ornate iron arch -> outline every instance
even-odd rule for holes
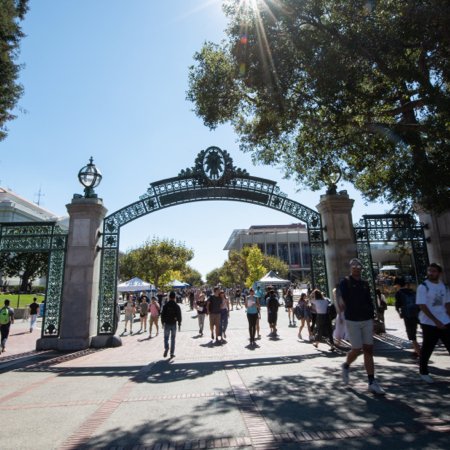
[[[137,201],[111,214],[104,219],[100,288],[98,322],[98,334],[114,334],[119,242],[120,228],[133,220],[153,212],[176,205],[200,201],[217,200],[246,202],[270,208],[287,214],[307,224],[308,235],[311,252],[311,272],[312,284],[324,291],[328,292],[325,261],[323,231],[319,213],[289,198],[281,192],[275,181],[249,175],[247,171],[234,166],[233,161],[228,152],[216,147],[209,147],[198,154],[193,167],[181,171],[177,177],[169,178],[152,183],[145,194]]]

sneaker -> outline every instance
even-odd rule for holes
[[[376,380],[371,383],[373,384],[369,384],[368,388],[370,392],[371,392],[378,395],[384,395],[385,393],[384,389],[380,387]]]
[[[166,357],[168,353],[168,350],[165,350],[163,356],[164,357]]]
[[[174,358],[175,356],[175,354],[171,354],[170,357],[170,358]]]
[[[420,374],[421,381],[422,380],[426,382],[426,383],[430,384],[434,383],[434,381],[432,377],[428,374]]]
[[[346,367],[344,362],[341,367],[342,367],[342,379],[344,384],[347,385],[349,382],[349,367]]]

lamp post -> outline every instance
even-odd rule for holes
[[[19,308],[20,300],[21,288],[22,286],[23,272],[19,272],[19,286],[18,290],[17,305],[17,309]]]
[[[327,186],[326,195],[337,195],[337,184],[340,180],[342,176],[342,172],[338,165],[327,169],[323,168],[322,169],[323,176],[326,182],[327,182]]]
[[[97,198],[97,195],[94,190],[100,183],[102,179],[102,175],[93,162],[93,158],[91,157],[88,164],[81,169],[78,174],[78,178],[80,183],[84,186],[84,198]]]

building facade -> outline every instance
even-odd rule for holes
[[[310,248],[306,226],[300,223],[287,225],[270,225],[252,226],[248,229],[237,229],[233,231],[224,249],[230,251],[235,250],[239,251],[245,246],[250,246],[256,244],[264,254],[278,257],[288,265],[289,269],[289,279],[293,281],[308,281],[310,273]]]
[[[69,223],[69,216],[60,217],[36,204],[22,197],[7,188],[0,187],[0,223],[23,222],[57,222],[63,229],[68,229]],[[0,286],[14,286],[20,284],[20,277],[5,279],[0,266]],[[34,281],[34,285],[45,286],[46,282],[45,277]]]

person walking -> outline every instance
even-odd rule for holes
[[[306,323],[309,339],[310,342],[313,338],[310,324],[311,322],[311,311],[307,301],[307,297],[306,293],[301,293],[299,300],[295,308],[296,315],[300,323],[298,334],[298,338],[302,340],[302,331]]]
[[[34,296],[33,301],[29,306],[30,324],[30,333],[32,333],[36,325],[37,317],[39,309],[39,305],[37,302],[37,298],[35,297]]]
[[[335,327],[333,333],[334,344],[339,347],[343,344],[343,340],[348,338],[347,333],[344,310],[345,309],[339,289],[339,284],[332,290],[332,298],[336,311]]]
[[[449,289],[440,279],[442,272],[442,267],[435,263],[431,263],[428,268],[426,280],[418,286],[416,300],[417,305],[420,307],[419,320],[421,325],[423,338],[420,356],[420,378],[427,383],[434,383],[433,378],[429,375],[428,366],[429,360],[438,341],[441,340],[450,355],[450,293]]]
[[[223,338],[226,338],[226,332],[228,325],[229,316],[230,310],[230,303],[226,295],[224,290],[220,290],[219,295],[222,301],[221,305],[220,314],[220,333]]]
[[[256,345],[255,339],[256,331],[256,326],[260,310],[260,304],[258,298],[254,296],[255,292],[253,289],[250,289],[249,294],[244,301],[245,308],[249,325],[250,346]]]
[[[180,306],[176,302],[176,295],[174,291],[169,292],[169,298],[167,303],[164,306],[161,313],[161,321],[164,328],[164,352],[163,356],[166,357],[169,351],[169,337],[170,339],[170,358],[175,357],[175,343],[177,328],[178,324],[178,331],[180,331],[182,319],[181,310]]]
[[[294,313],[293,310],[293,297],[292,290],[288,289],[286,292],[284,299],[285,307],[288,314],[289,324],[289,326],[295,327],[296,326]]]
[[[268,321],[270,328],[272,336],[277,336],[277,321],[279,305],[279,302],[274,290],[273,289],[269,291],[267,302]]]
[[[130,335],[132,335],[133,334],[132,329],[134,318],[134,316],[136,312],[135,302],[133,300],[132,296],[130,295],[124,308],[125,322],[125,327],[124,331],[126,334],[127,330],[127,325],[129,321],[130,325]]]
[[[347,353],[346,360],[342,366],[342,375],[344,384],[348,384],[349,380],[350,365],[355,361],[362,350],[364,357],[364,363],[368,378],[368,387],[369,391],[375,394],[382,395],[386,393],[375,379],[374,375],[375,371],[373,355],[373,328],[374,306],[371,296],[368,282],[361,278],[362,264],[359,259],[353,258],[350,262],[350,276],[346,277],[340,282],[339,289],[344,305],[344,312],[348,334],[351,346],[351,350]]]
[[[148,331],[147,330],[147,323],[149,308],[148,297],[145,295],[141,297],[140,310],[139,308],[140,320],[140,327],[139,334],[143,329],[144,326],[144,332]]]
[[[420,309],[416,302],[416,294],[410,287],[403,277],[397,277],[394,282],[398,289],[395,295],[395,308],[401,318],[403,319],[408,339],[411,341],[414,348],[413,357],[418,358],[420,355],[421,348],[417,341],[417,330],[419,322],[418,318]]]
[[[222,298],[220,297],[219,292],[220,291],[219,287],[215,287],[213,291],[213,295],[210,296],[207,301],[207,311],[209,315],[210,322],[211,338],[214,342],[214,338],[216,339],[215,343],[220,343],[219,338],[221,338],[220,326]]]
[[[328,313],[328,309],[330,302],[330,300],[324,297],[322,293],[319,289],[315,289],[312,294],[312,298],[311,301],[314,305],[317,312],[316,327],[317,331],[315,335],[315,339],[313,343],[314,347],[318,348],[318,345],[324,335],[328,336],[330,340],[330,351],[334,351],[334,346],[332,325],[331,320]]]
[[[203,331],[204,327],[205,317],[207,313],[207,307],[206,302],[205,295],[202,291],[199,296],[196,302],[197,317],[198,321],[199,329],[199,335],[203,337]]]
[[[0,310],[0,329],[1,343],[0,354],[6,351],[6,344],[9,334],[10,330],[10,326],[14,323],[14,309],[8,305],[10,305],[10,300],[5,298],[4,302],[4,306]]]
[[[387,309],[387,304],[386,299],[384,295],[381,291],[380,289],[376,289],[375,294],[376,292],[376,297],[377,315],[379,320],[383,323],[385,323],[385,318],[384,316]]]
[[[149,323],[149,337],[153,336],[152,335],[152,329],[153,325],[155,325],[156,331],[156,337],[159,333],[159,326],[158,321],[159,323],[160,309],[161,309],[156,297],[152,295],[151,300],[149,307],[149,316],[150,314]]]

